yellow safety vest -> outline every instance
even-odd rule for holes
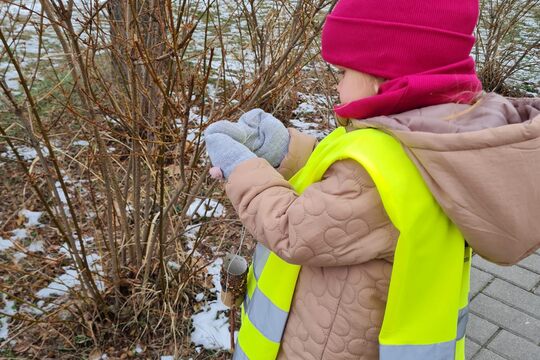
[[[389,218],[400,233],[396,247],[387,303],[379,339],[381,360],[464,360],[464,339],[468,313],[468,302],[471,253],[458,229],[444,213],[429,190],[416,167],[397,140],[383,131],[372,129],[364,129],[348,132],[342,127],[335,130],[318,145],[305,165],[289,182],[300,195],[310,185],[321,180],[324,173],[334,162],[345,159],[354,159],[364,167],[375,183]],[[287,263],[275,254],[259,244],[256,248],[253,261],[248,274],[248,290],[242,309],[242,322],[233,359],[272,360],[277,357],[301,266]]]

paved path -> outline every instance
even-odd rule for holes
[[[471,290],[472,300],[470,305],[471,313],[469,319],[467,335],[467,360],[540,360],[540,250],[513,267],[504,267],[498,266],[484,260],[478,256],[474,256],[471,277]]]

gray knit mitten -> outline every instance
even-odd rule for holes
[[[205,139],[207,152],[213,165],[221,169],[225,178],[228,178],[236,166],[242,162],[251,158],[255,158],[257,156],[245,146],[227,135],[221,133],[207,134],[205,132]]]
[[[260,109],[253,109],[241,116],[237,124],[225,120],[214,123],[209,126],[205,132],[206,137],[207,135],[219,133],[228,135],[235,140],[244,145],[258,156],[264,158],[274,167],[278,167],[288,151],[289,139],[289,134],[283,123],[270,114]]]

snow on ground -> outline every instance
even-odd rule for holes
[[[58,276],[46,287],[40,290],[36,294],[36,298],[45,299],[52,297],[65,295],[72,288],[80,285],[79,274],[73,266],[63,266],[64,273]],[[15,242],[29,237],[29,228],[33,228],[41,226],[39,219],[43,213],[24,209],[19,213],[27,218],[23,228],[13,230],[9,239],[0,238],[0,251],[10,249]],[[99,278],[104,275],[101,265],[98,260],[100,259],[98,254],[92,253],[86,257],[90,268],[96,275],[96,284],[99,290],[103,290],[105,287],[103,283]],[[42,299],[34,307],[26,304],[21,306],[20,311],[26,313],[34,315],[41,315],[57,306],[55,303],[46,304]],[[44,240],[35,240],[27,246],[25,251],[20,251],[11,255],[17,262],[26,257],[28,252],[45,252]],[[0,302],[2,305],[6,303],[5,308],[0,310],[1,312],[12,315],[16,312],[13,308],[14,302],[6,299],[2,297]],[[8,318],[0,316],[0,338],[6,338],[8,333]],[[93,238],[84,236],[83,240],[87,245],[91,245]],[[70,253],[66,246],[60,248],[60,253]]]
[[[43,302],[41,306],[37,305],[38,306],[30,306],[26,304],[21,305],[19,309],[19,313],[23,313],[33,315],[40,316],[46,313],[43,309],[43,305],[46,304]]]
[[[200,109],[197,107],[192,107],[190,110],[189,117],[189,121],[190,121],[197,124],[200,123],[207,123],[208,121],[208,117],[200,114]]]
[[[45,253],[44,244],[44,242],[42,241],[35,241],[28,246],[27,249],[30,252],[40,252]]]
[[[20,214],[24,215],[26,217],[27,221],[25,225],[27,227],[36,227],[42,225],[39,221],[40,217],[42,216],[43,212],[37,211],[32,211],[25,209],[24,209],[20,211]]]
[[[200,114],[200,109],[194,105],[190,110],[188,117],[188,123],[187,142],[194,142],[197,138],[200,133],[199,125],[203,124],[208,122],[208,117]],[[174,120],[181,134],[184,126],[184,120],[180,118]]]
[[[198,232],[200,228],[201,224],[192,224],[194,225],[190,225],[186,226],[186,228],[184,232],[184,236],[188,239],[186,242],[187,249],[191,252],[193,252],[193,256],[195,257],[199,257],[202,255],[196,250],[194,250],[195,244],[195,242],[198,236]]]
[[[22,229],[18,229],[12,230],[12,236],[10,239],[11,241],[15,241],[24,239],[28,237],[28,230],[24,228],[20,228]]]
[[[332,106],[331,99],[322,94],[308,94],[297,92],[298,96],[301,102],[293,112],[295,118],[289,122],[297,129],[306,134],[314,136],[319,140],[325,137],[331,130],[321,130],[322,126],[326,121],[321,116],[320,109],[330,109]]]
[[[186,139],[189,142],[194,142],[196,140],[199,133],[198,129],[189,129],[188,132]]]
[[[201,225],[199,224],[194,224],[186,226],[184,233],[184,237],[185,236],[190,239],[194,240],[196,239]]]
[[[66,295],[70,289],[80,285],[79,275],[76,269],[71,266],[65,266],[63,268],[65,272],[57,277],[46,287],[38,291],[36,294],[37,298],[45,299],[50,297]],[[88,263],[91,270],[99,275],[103,276],[102,266],[98,263],[99,257],[97,254],[91,254],[86,257]],[[102,281],[95,279],[96,287],[100,290],[104,290],[105,287]]]
[[[70,255],[71,255],[71,252],[68,244],[66,243],[65,243],[60,246],[59,252],[63,254]],[[94,242],[94,238],[92,237],[87,236],[83,236],[82,239],[85,246],[89,246],[90,245]],[[75,242],[76,249],[80,251],[81,249],[80,243],[77,239]]]
[[[23,259],[27,257],[27,255],[25,253],[21,252],[17,252],[12,255],[16,262],[18,262]]]
[[[230,343],[229,320],[225,313],[228,308],[221,301],[220,294],[221,290],[220,277],[220,273],[223,260],[219,258],[209,265],[207,269],[210,276],[212,276],[212,281],[214,288],[210,291],[216,294],[217,299],[209,302],[202,307],[202,311],[192,316],[192,323],[194,330],[191,334],[191,340],[197,346],[201,346],[209,350],[213,350],[230,349]],[[235,336],[238,334],[235,331]]]
[[[0,311],[2,313],[9,315],[13,315],[17,312],[14,307],[15,303],[12,301],[8,300],[4,294],[0,294],[0,304],[4,303],[4,307]],[[9,334],[9,316],[0,316],[0,339],[7,339]]]
[[[316,113],[316,108],[314,104],[310,102],[303,102],[298,105],[298,107],[292,112],[296,115],[303,115],[312,114]]]
[[[303,133],[314,136],[319,140],[327,136],[330,130],[320,130],[321,125],[319,123],[306,121],[304,120],[294,119],[289,121],[295,128],[299,130]]]
[[[77,271],[71,267],[63,267],[65,273],[59,276],[46,287],[40,290],[36,294],[36,296],[43,299],[54,296],[60,296],[65,294],[73,287],[80,284],[78,277]]]
[[[31,211],[26,209],[20,211],[21,215],[25,216],[26,220],[23,228],[15,229],[11,231],[12,236],[8,239],[0,237],[0,251],[6,250],[12,247],[14,242],[25,239],[29,237],[29,233],[28,228],[38,227],[42,225],[39,221],[42,214],[42,212]],[[36,241],[27,246],[27,251],[32,252],[44,252],[44,245],[43,241]],[[18,261],[27,255],[21,252],[18,252],[12,256]]]
[[[215,287],[210,291],[213,292],[220,293],[222,289],[220,280],[221,276],[221,269],[223,262],[222,258],[217,258],[213,263],[209,265],[207,269],[208,275],[212,275],[212,283]]]
[[[3,251],[8,249],[12,247],[13,245],[12,241],[8,239],[4,239],[3,237],[0,237],[0,251]]]
[[[179,271],[181,269],[181,265],[176,262],[172,261],[168,261],[167,264],[167,266],[171,269],[175,271]]]
[[[19,146],[15,148],[18,150],[17,151],[22,158],[26,161],[31,161],[35,159],[38,155],[37,156],[37,152],[33,147],[23,146]],[[13,149],[8,148],[6,152],[0,154],[0,157],[3,157],[12,160],[16,160],[16,158],[15,153],[11,150]],[[41,151],[42,151],[44,156],[48,156],[49,152],[47,148],[43,147],[42,146]]]
[[[70,289],[76,286],[80,285],[79,275],[76,269],[72,266],[63,266],[64,273],[55,278],[48,286],[38,291],[36,296],[43,299],[55,296],[62,296],[69,292]],[[91,253],[85,257],[90,269],[95,275],[94,280],[99,291],[105,289],[105,285],[99,278],[103,277],[104,275],[102,267],[99,261],[101,257],[95,253]],[[72,255],[67,244],[64,244],[59,248],[59,253],[68,255]],[[83,237],[84,246],[91,246],[94,240],[94,237]],[[81,250],[79,242],[75,241],[76,249]]]
[[[195,215],[198,217],[208,217],[213,215],[215,217],[219,217],[223,216],[224,212],[224,208],[222,204],[221,204],[215,200],[209,198],[203,199],[199,198],[195,198],[195,199],[189,206],[187,213],[188,217],[194,217]]]
[[[62,188],[61,183],[58,181],[56,181],[55,184],[56,189],[58,192],[59,198],[61,202],[65,205],[67,205],[67,198],[65,193]]]
[[[82,140],[77,140],[72,143],[72,145],[77,146],[85,147],[90,145],[88,141]]]

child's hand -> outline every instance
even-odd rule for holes
[[[267,160],[274,167],[278,167],[288,151],[289,137],[289,133],[283,124],[276,118],[260,109],[253,109],[240,117],[238,123],[234,123],[224,120],[211,124],[205,131],[206,136],[213,134],[224,134],[244,145],[258,156]]]
[[[227,178],[237,165],[246,160],[257,156],[245,146],[227,135],[221,133],[207,134],[205,132],[205,139],[207,152],[214,167],[220,168],[225,178]],[[213,169],[211,173],[212,177],[216,178],[219,176],[218,169],[212,168]]]
[[[215,179],[221,180],[224,179],[223,173],[221,169],[218,167],[213,167],[209,169],[209,173],[212,178]]]

